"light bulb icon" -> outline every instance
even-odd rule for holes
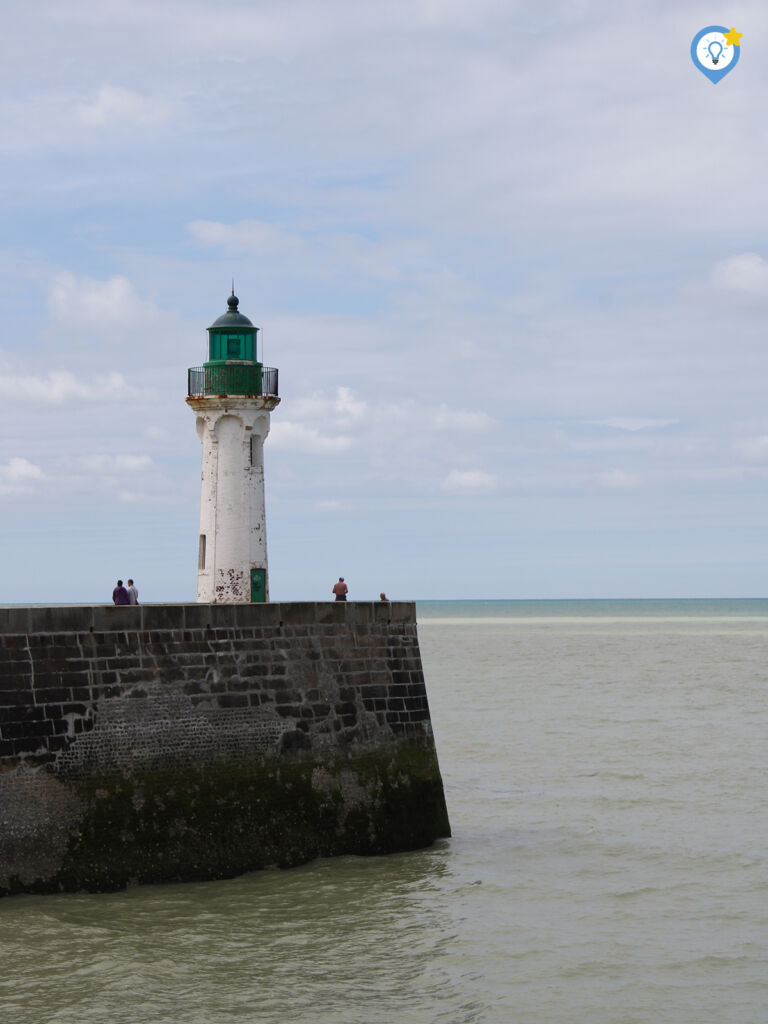
[[[713,64],[717,65],[724,48],[722,44],[716,40],[714,40],[708,44],[707,49]]]
[[[720,25],[709,25],[698,32],[692,40],[690,50],[692,60],[695,67],[715,85],[735,68],[739,61],[741,50],[740,40],[743,33],[738,33],[735,29]]]

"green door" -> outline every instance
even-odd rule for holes
[[[251,603],[264,603],[266,600],[266,570],[262,568],[251,568]]]

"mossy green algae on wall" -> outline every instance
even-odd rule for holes
[[[420,847],[450,833],[422,674],[413,605],[261,605],[227,610],[208,606],[145,606],[140,609],[17,609],[5,621],[0,615],[0,893],[117,888],[132,883],[225,877],[273,864],[291,866],[320,855],[383,853]]]
[[[181,772],[157,770],[135,776],[83,777],[73,784],[83,812],[68,841],[59,870],[47,878],[10,878],[2,892],[110,891],[134,884],[223,878],[270,866],[291,867],[321,856],[383,854],[423,847],[450,832],[434,750],[404,745],[321,762],[305,757],[264,765],[207,766]]]

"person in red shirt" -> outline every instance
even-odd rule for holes
[[[347,599],[348,588],[343,577],[340,577],[337,583],[332,587],[332,592],[335,596],[335,601],[346,601]]]

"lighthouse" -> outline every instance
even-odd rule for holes
[[[227,301],[227,311],[208,328],[208,359],[203,366],[188,369],[188,405],[195,411],[197,432],[202,444],[200,531],[198,545],[198,602],[232,604],[268,601],[269,597],[263,458],[263,446],[270,429],[270,414],[279,402],[277,369],[265,367],[258,360],[258,329],[238,309],[239,301],[233,290]]]

